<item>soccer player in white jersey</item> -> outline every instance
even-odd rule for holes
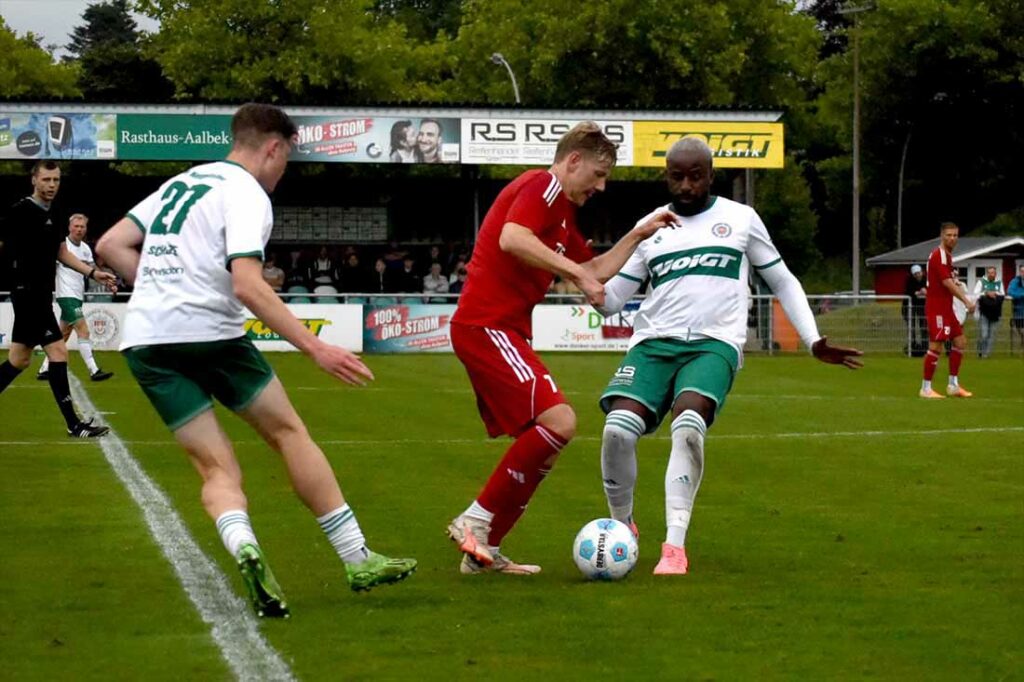
[[[244,306],[330,374],[350,384],[363,384],[374,376],[355,354],[320,340],[295,317],[262,278],[262,260],[273,222],[269,196],[284,172],[296,132],[294,122],[276,106],[249,103],[239,108],[232,120],[233,147],[226,161],[197,166],[167,181],[103,236],[96,251],[136,287],[125,314],[122,347],[129,368],[202,477],[202,503],[217,527],[226,548],[237,561],[256,612],[261,616],[286,617],[289,610],[252,529],[241,484],[242,475],[231,444],[212,411],[213,397],[245,419],[284,460],[294,490],[314,515],[344,564],[351,589],[359,591],[405,579],[417,568],[414,559],[392,559],[369,550],[354,514],[345,500],[326,457],[311,438],[266,360],[243,333]]]
[[[671,412],[671,453],[665,477],[666,537],[654,575],[686,574],[688,567],[684,541],[703,470],[705,433],[724,403],[741,362],[746,333],[749,272],[753,267],[771,287],[803,341],[820,361],[855,368],[861,366],[858,350],[831,346],[820,336],[800,282],[787,269],[756,212],[748,206],[709,194],[713,173],[711,149],[698,138],[682,138],[667,153],[667,183],[673,202],[667,207],[681,217],[676,229],[662,230],[642,243],[616,276],[607,283],[605,304],[597,309],[607,315],[618,312],[632,296],[649,283],[651,289],[636,314],[630,348],[599,401],[607,416],[602,441],[602,476],[611,515],[638,532],[633,517],[633,498],[637,472],[636,443],[644,433],[653,433],[665,416]]]
[[[65,344],[73,331],[77,334],[80,354],[89,369],[91,381],[103,381],[112,377],[114,373],[101,370],[95,360],[90,338],[89,327],[83,312],[83,307],[85,288],[85,279],[81,274],[58,261],[55,283],[56,299],[61,312],[59,323]],[[69,218],[68,235],[65,240],[66,249],[89,267],[95,267],[92,251],[85,239],[87,231],[88,218],[84,214],[76,213]],[[49,358],[45,358],[36,378],[43,381],[48,379]]]

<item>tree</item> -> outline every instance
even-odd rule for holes
[[[129,11],[128,0],[109,0],[88,6],[82,14],[83,24],[74,28],[67,49],[72,56],[67,60],[77,62],[80,66],[79,84],[85,96],[92,100],[151,102],[167,101],[174,92],[173,86],[164,76],[157,61],[142,56],[143,37]]]
[[[437,98],[436,84],[444,67],[444,42],[422,44],[408,38],[406,27],[399,21],[373,14],[373,0],[351,0],[341,3],[324,0],[300,0],[257,2],[246,0],[138,0],[138,8],[161,23],[161,31],[153,37],[152,52],[176,86],[178,94],[210,100],[234,100],[256,98],[273,101],[369,103],[429,100]]]
[[[954,219],[967,230],[1017,206],[1024,175],[1019,160],[1024,153],[1024,58],[1024,3],[1018,0],[996,3],[975,3],[952,0],[891,0],[861,15],[862,170],[863,176],[862,216],[884,216],[885,228],[878,233],[878,248],[894,247],[902,150],[907,149],[906,176],[904,180],[903,244],[932,237],[940,220]],[[816,167],[848,165],[851,134],[851,55],[844,51],[823,62],[821,76],[825,88],[817,104],[824,131],[831,131],[831,150],[814,159]],[[834,173],[837,183],[826,186],[827,204],[848,206],[849,174]],[[822,221],[838,233],[849,233],[849,216],[825,213]]]
[[[77,68],[72,65],[55,64],[50,54],[40,46],[37,37],[30,33],[20,37],[0,18],[0,52],[4,57],[0,62],[0,91],[8,98],[55,98],[76,96],[81,93],[76,85]]]

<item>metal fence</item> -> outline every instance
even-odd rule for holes
[[[927,344],[927,328],[922,316],[907,313],[909,297],[890,296],[838,294],[834,295],[812,295],[807,297],[821,333],[837,344],[855,347],[870,353],[922,354]],[[751,297],[748,315],[748,334],[745,353],[766,353],[805,352],[776,298],[770,295],[756,295]],[[302,292],[278,294],[289,303],[306,303],[382,305],[435,303],[457,303],[459,294],[363,294]],[[1024,352],[1020,337],[1011,330],[1011,301],[1007,300],[1003,304],[1002,316],[996,328],[992,355],[1006,355]],[[969,315],[964,325],[968,352],[977,353],[978,321]],[[579,305],[586,303],[580,295],[564,294],[549,294],[543,303]],[[123,293],[115,295],[89,292],[85,295],[88,302],[126,302],[131,294]],[[0,300],[6,300],[5,292],[0,292]]]

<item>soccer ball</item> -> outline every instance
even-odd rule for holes
[[[576,536],[573,547],[573,558],[578,568],[590,580],[619,580],[628,575],[635,566],[638,558],[638,545],[636,539],[628,526],[614,519],[602,518],[587,523]]]

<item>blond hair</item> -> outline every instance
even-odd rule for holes
[[[80,219],[87,224],[89,219],[85,214],[79,213],[75,213],[70,216],[68,222],[69,225],[76,220]]]
[[[583,121],[572,128],[560,139],[557,145],[554,160],[557,163],[573,152],[577,152],[594,157],[602,161],[607,161],[614,165],[617,157],[617,145],[606,136],[598,124],[592,121]]]

